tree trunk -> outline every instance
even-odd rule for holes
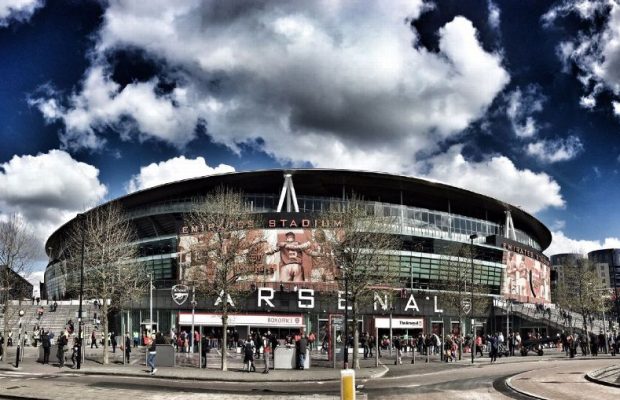
[[[589,334],[587,326],[586,313],[582,313],[583,323],[584,330],[585,332],[586,344],[585,353],[586,355],[590,353],[590,349]]]
[[[103,306],[102,304],[101,320],[103,327],[103,364],[106,365],[109,363],[108,344],[108,308],[107,299],[102,299]]]
[[[358,321],[356,301],[354,299],[352,307],[352,314],[354,337],[352,363],[354,369],[360,369],[359,358],[359,338]]]
[[[227,329],[228,325],[227,321],[228,317],[226,310],[222,315],[222,332],[221,355],[221,367],[222,371],[227,371]]]

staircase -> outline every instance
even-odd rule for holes
[[[22,334],[28,331],[28,335],[32,340],[32,334],[36,326],[46,331],[53,332],[56,337],[66,328],[67,323],[71,318],[77,330],[77,317],[79,306],[76,301],[68,302],[59,302],[55,312],[50,311],[50,306],[46,304],[41,306],[29,304],[10,304],[9,315],[0,314],[0,331],[2,331],[4,326],[4,318],[8,316],[9,322],[9,329],[12,333],[13,340],[16,341],[19,333],[19,317],[18,310],[24,310],[24,315],[22,318]],[[93,311],[95,311],[93,305],[85,302],[82,306],[84,319],[83,329],[92,324]],[[39,307],[43,307],[44,311],[41,317],[36,314]]]
[[[495,300],[495,306],[505,312],[508,310],[512,314],[519,316],[524,319],[535,322],[551,326],[559,330],[574,330],[583,333],[583,319],[580,314],[565,310],[571,317],[570,321],[564,318],[561,311],[552,304],[551,306],[547,305],[544,312],[542,312],[536,308],[536,304],[528,303],[513,303],[503,300]],[[601,332],[605,332],[605,325],[603,320],[593,318],[592,322],[588,321],[587,326],[589,331],[597,334]]]

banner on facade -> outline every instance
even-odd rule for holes
[[[392,329],[423,329],[424,323],[422,318],[392,318]],[[375,327],[382,329],[386,329],[390,327],[390,318],[375,318]]]
[[[254,314],[230,314],[228,317],[228,326],[272,327],[289,328],[300,328],[305,326],[304,319],[302,314],[286,315]],[[222,326],[221,314],[211,313],[196,313],[194,316],[194,325],[211,326]],[[179,313],[179,325],[192,325],[192,313]]]

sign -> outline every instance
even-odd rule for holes
[[[463,312],[467,315],[471,312],[472,306],[471,299],[465,298],[467,299],[463,299],[461,304]]]
[[[185,285],[180,284],[178,285],[174,285],[171,289],[171,293],[173,301],[179,306],[185,303],[189,295],[189,288]]]
[[[272,314],[228,314],[228,326],[272,327],[293,328],[298,328],[305,327],[304,319],[302,314],[291,315],[291,314],[284,315]],[[194,325],[213,326],[222,326],[221,314],[211,313],[194,313]],[[179,325],[192,325],[192,313],[179,313]]]
[[[392,329],[423,329],[424,323],[422,318],[392,318]],[[380,329],[389,328],[390,326],[390,318],[375,318],[375,326]]]

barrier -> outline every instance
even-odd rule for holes
[[[341,370],[341,393],[340,400],[355,400],[356,396],[355,387],[355,370],[350,369]]]

